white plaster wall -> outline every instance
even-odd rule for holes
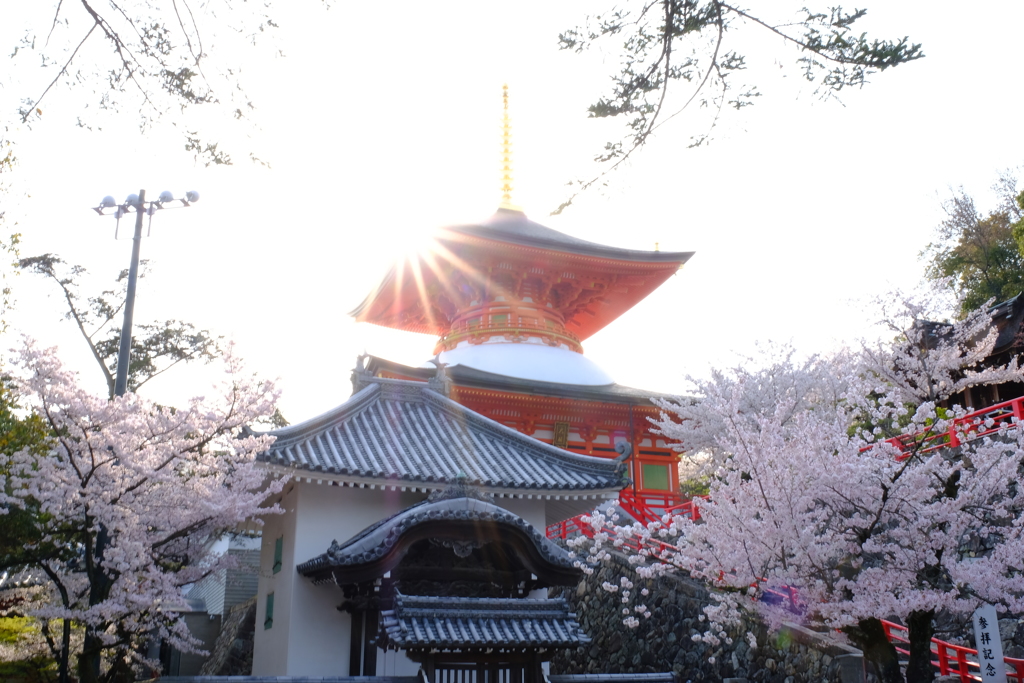
[[[297,515],[294,536],[294,560],[288,566],[295,580],[289,608],[291,612],[287,651],[287,676],[346,676],[349,672],[350,616],[336,608],[344,599],[340,589],[335,585],[316,586],[310,581],[298,575],[293,567],[326,552],[332,540],[344,542],[366,527],[423,499],[426,494],[376,489],[362,489],[303,483],[299,483],[298,488]],[[400,673],[414,673],[419,668],[400,654],[387,656],[378,650],[378,672],[388,669]]]
[[[265,517],[261,545],[253,660],[253,675],[271,676],[287,674],[289,610],[294,581],[294,543],[296,516],[297,484],[288,484],[280,505],[286,511],[281,515],[269,515]],[[275,540],[284,535],[282,571],[273,574]],[[266,596],[273,592],[275,596],[274,621],[272,628],[265,630]]]
[[[391,650],[386,652],[378,648],[377,666],[376,675],[381,676],[414,676],[418,674],[420,665],[407,658],[403,652]]]
[[[288,484],[282,504],[285,514],[267,517],[262,537],[256,631],[254,646],[253,675],[272,676],[346,676],[349,672],[350,616],[336,608],[344,599],[339,587],[332,585],[317,586],[297,573],[296,566],[325,552],[333,539],[342,543],[372,524],[426,498],[426,494],[376,489],[361,489],[302,482]],[[495,498],[496,504],[518,515],[543,533],[546,501],[539,499]],[[377,675],[414,675],[420,667],[400,653],[378,650]],[[282,571],[272,574],[275,539],[284,535]],[[274,623],[272,629],[264,629],[266,594],[275,593]]]

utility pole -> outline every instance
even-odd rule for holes
[[[116,396],[122,396],[126,393],[130,355],[134,308],[139,265],[143,218],[145,203],[145,189],[140,189],[136,206],[136,217],[131,260],[128,279],[123,323],[119,343],[119,350],[114,392]]]
[[[153,216],[159,209],[172,208],[164,205],[179,201],[184,208],[199,200],[199,193],[195,191],[186,192],[185,197],[175,200],[172,193],[168,191],[162,192],[157,200],[148,202],[148,207],[145,197],[145,189],[141,189],[138,195],[130,195],[123,204],[118,205],[111,195],[102,199],[100,205],[93,209],[100,215],[110,215],[103,212],[107,209],[115,209],[113,214],[119,223],[120,218],[134,211],[136,215],[131,259],[127,287],[123,323],[120,336],[116,375],[113,396],[123,396],[127,390],[131,351],[133,321],[140,257],[143,220],[143,214],[150,216],[150,231]]]

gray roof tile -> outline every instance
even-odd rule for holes
[[[325,478],[346,481],[376,481],[408,485],[426,484],[425,488],[438,488],[453,482],[463,472],[469,485],[495,490],[515,490],[575,493],[620,490],[626,483],[621,465],[611,460],[570,453],[527,436],[468,409],[429,388],[428,383],[368,377],[368,385],[337,408],[307,422],[269,432],[277,439],[270,449],[257,457],[258,461],[300,471],[296,474],[322,474]]]
[[[344,543],[332,542],[327,552],[297,566],[297,571],[304,575],[314,575],[326,569],[364,564],[386,555],[406,531],[425,522],[444,520],[472,522],[479,526],[493,524],[517,528],[531,540],[538,553],[549,563],[568,570],[574,567],[572,556],[563,548],[557,545],[520,517],[489,502],[465,497],[458,497],[434,501],[428,500],[406,509],[363,530]]]
[[[431,647],[450,649],[525,647],[543,648],[558,647],[574,647],[589,643],[590,639],[582,630],[564,599],[466,598],[409,596],[396,594],[393,609],[381,612],[382,634],[388,646],[403,649]]]

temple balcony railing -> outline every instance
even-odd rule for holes
[[[1019,422],[1024,421],[1024,397],[1018,397],[970,413],[950,421],[948,427],[941,431],[927,429],[914,433],[891,438],[883,441],[899,451],[898,460],[903,460],[914,454],[926,454],[942,448],[957,448],[964,442],[998,433],[1009,428],[1016,428]],[[873,447],[869,445],[864,451]]]
[[[449,331],[438,340],[436,351],[453,349],[462,341],[478,344],[497,336],[503,336],[512,341],[523,341],[530,337],[537,337],[554,346],[566,345],[575,352],[582,353],[582,346],[578,337],[563,328],[552,328],[544,324],[521,321],[517,323],[477,323],[465,322],[453,324]]]
[[[998,434],[1008,429],[1019,428],[1024,419],[1024,397],[1018,397],[967,414],[951,421],[944,431],[925,430],[884,440],[898,451],[897,460],[903,460],[915,454],[926,454],[942,448],[955,448],[974,439]],[[661,519],[665,514],[681,514],[697,521],[701,518],[695,497],[673,506],[665,506],[667,499],[663,492],[634,492],[625,490],[620,493],[619,505],[632,516],[645,524]],[[957,675],[963,683],[972,683],[982,680],[977,650],[931,638],[932,665],[940,676]],[[547,537],[565,539],[581,535],[592,538],[598,530],[591,525],[589,515],[581,515],[546,527]],[[885,635],[900,654],[909,655],[909,640],[907,627],[882,619]],[[662,550],[672,552],[672,545],[653,538],[644,539],[638,536],[622,544],[624,549],[638,551],[642,548],[655,554]],[[1004,657],[1007,681],[1024,683],[1024,659]],[[796,589],[787,588],[787,593],[764,589],[765,597],[775,600],[785,600],[795,607],[797,603]],[[604,529],[611,537],[615,533],[610,529]]]

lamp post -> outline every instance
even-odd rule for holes
[[[134,309],[142,233],[143,215],[150,216],[147,237],[151,232],[152,217],[159,210],[167,208],[181,208],[173,206],[178,202],[184,207],[188,207],[200,198],[197,191],[187,191],[184,198],[175,199],[170,191],[163,191],[157,200],[148,202],[145,198],[145,190],[141,189],[138,195],[130,194],[123,204],[118,205],[111,195],[102,199],[100,205],[93,209],[100,215],[114,215],[117,220],[115,232],[117,238],[120,218],[130,213],[136,214],[132,253],[127,286],[124,319],[120,337],[114,395],[123,396],[127,389],[127,385]],[[112,214],[105,212],[113,208]]]

